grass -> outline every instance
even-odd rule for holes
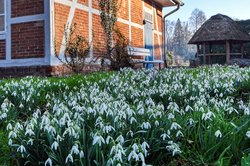
[[[175,69],[158,71],[150,70],[135,70],[126,69],[119,72],[97,73],[84,76],[78,75],[62,78],[36,78],[10,79],[0,82],[0,117],[2,129],[0,135],[3,141],[0,150],[0,162],[8,161],[10,163],[16,162],[21,165],[26,162],[35,165],[45,164],[72,165],[125,165],[141,165],[145,164],[162,165],[166,164],[173,165],[245,165],[249,164],[250,140],[247,133],[250,129],[250,102],[249,98],[250,86],[250,69],[246,68],[213,66],[194,69]],[[7,145],[10,140],[14,143]]]

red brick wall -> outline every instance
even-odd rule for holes
[[[5,59],[6,55],[6,50],[5,47],[6,49],[5,44],[5,40],[0,40],[0,59]]]
[[[78,3],[82,4],[86,6],[88,6],[88,0],[78,0]]]
[[[163,48],[161,48],[161,44],[160,44],[159,45],[158,35],[156,34],[154,34],[154,53],[155,59],[159,59],[157,60],[161,59],[161,51],[159,51]],[[162,39],[161,35],[160,38],[160,43],[161,43]]]
[[[139,28],[132,27],[132,46],[137,47],[144,47],[143,34],[143,30]]]
[[[101,24],[101,20],[99,15],[97,15],[93,14],[93,50],[94,56],[102,56],[105,52],[105,36],[103,28]]]
[[[92,7],[95,9],[99,9],[99,0],[92,0]]]
[[[17,17],[31,15],[40,14],[44,13],[44,0],[11,0],[11,16],[13,17]]]
[[[55,41],[57,54],[59,51],[61,46],[64,33],[65,28],[67,23],[67,20],[69,15],[70,7],[66,6],[61,4],[55,3]]]
[[[93,38],[93,52],[95,56],[103,55],[105,51],[105,35],[103,31],[103,28],[101,24],[101,20],[99,15],[93,14],[92,18],[93,18],[92,26]],[[55,3],[55,24],[56,38],[57,48],[61,46],[61,40],[62,42],[64,28],[68,18],[70,7]],[[80,33],[87,38],[89,34],[89,27],[88,12],[80,11],[82,10],[77,9],[75,15],[73,23],[77,23],[77,28]],[[143,27],[143,21],[144,17],[143,8],[143,4],[141,0],[131,0],[131,11],[132,15],[131,16],[132,22]],[[144,35],[143,29],[136,27],[132,26],[132,33],[131,35],[132,39],[131,44],[136,47],[144,47]],[[118,0],[118,18],[121,18],[125,20],[129,20],[129,0]],[[121,22],[117,22],[116,26],[117,26],[127,39],[129,39],[129,25]],[[156,5],[156,15],[158,23],[158,28],[160,32],[162,28],[161,22],[162,8]],[[155,47],[158,47],[155,52],[159,55],[159,49],[161,46],[158,41],[158,35],[156,40],[154,36],[154,41]],[[95,10],[99,8],[99,0],[92,0],[92,6]],[[144,3],[145,6],[152,9],[152,0],[145,0]],[[88,0],[78,0],[78,3],[84,4],[84,5],[88,6]],[[154,22],[154,28],[156,31],[156,22]],[[155,15],[153,17],[155,20]]]
[[[126,20],[129,20],[129,7],[128,0],[118,0],[118,17]]]
[[[143,23],[143,5],[142,1],[136,0],[131,0],[131,11],[132,15],[131,13],[132,17],[131,15],[132,22],[142,25]]]
[[[76,24],[76,32],[77,34],[82,36],[86,38],[89,38],[89,25],[88,12],[83,11],[78,9],[76,9],[73,22],[72,25]]]
[[[126,39],[129,39],[129,25],[119,22],[117,22],[116,27],[124,36]]]
[[[156,18],[155,16],[155,11],[154,14],[154,25],[156,30],[156,22],[155,17],[156,19],[157,17],[158,29],[161,33],[162,29],[162,7],[161,7],[157,5],[154,7],[156,7]]]
[[[44,21],[37,21],[33,22],[15,24],[12,24],[11,29],[12,29],[11,34],[12,38],[11,42],[12,56],[13,59],[22,58],[40,57],[44,57],[44,36],[45,38],[44,31]]]

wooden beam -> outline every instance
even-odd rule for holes
[[[230,60],[230,45],[229,41],[226,41],[226,64],[229,64]]]
[[[201,54],[200,53],[199,44],[197,44],[197,55]]]
[[[211,43],[209,43],[209,54],[211,54]],[[209,57],[209,62],[208,62],[210,66],[211,64],[211,55],[207,56]]]
[[[206,65],[206,44],[204,42],[203,47],[203,64]]]
[[[244,45],[245,44],[241,43],[241,58],[243,58],[244,54]]]

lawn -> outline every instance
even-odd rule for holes
[[[249,165],[250,157],[250,68],[214,66],[189,69],[139,70],[125,69],[119,72],[97,73],[84,76],[79,75],[62,78],[33,78],[13,79],[5,80],[0,83],[0,140],[0,165],[121,165],[234,165]]]

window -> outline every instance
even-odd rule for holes
[[[0,0],[0,32],[5,31],[5,0]]]

